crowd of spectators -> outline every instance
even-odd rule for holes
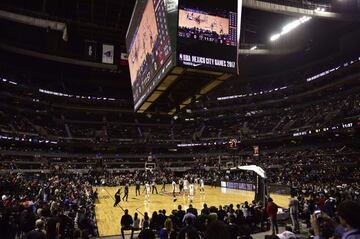
[[[275,135],[285,135],[293,131],[305,129],[315,129],[321,127],[330,127],[340,123],[349,123],[342,121],[346,118],[359,115],[360,111],[360,94],[351,94],[351,96],[332,96],[326,97],[320,101],[302,104],[302,105],[297,104],[281,107],[272,108],[272,105],[262,108],[256,106],[254,110],[250,110],[230,113],[219,113],[213,117],[209,117],[202,135],[203,138],[218,138],[219,133],[221,137],[233,137],[235,132],[245,139],[257,137],[268,134]]]
[[[204,204],[202,209],[195,208],[191,203],[185,211],[180,204],[177,209],[170,212],[163,210],[154,211],[150,218],[146,212],[140,226],[140,230],[138,238],[155,238],[156,235],[162,239],[171,238],[177,238],[181,239],[188,238],[220,238],[220,236],[227,238],[238,238],[239,235],[242,238],[250,238],[250,234],[262,227],[269,226],[264,224],[265,220],[263,220],[265,211],[260,204],[246,202],[242,205],[238,204],[235,207],[233,204],[221,206],[208,206]],[[138,230],[135,226],[131,216],[125,209],[125,214],[121,220],[122,231],[131,230],[131,231]]]
[[[135,184],[139,181],[152,180],[159,184],[164,183],[170,183],[172,179],[179,180],[183,177],[184,173],[176,173],[160,163],[158,169],[151,172],[144,172],[138,171],[132,172],[96,172],[91,170],[84,174],[70,173],[63,167],[52,168],[51,174],[41,173],[4,174],[0,177],[1,183],[0,191],[2,196],[0,230],[5,232],[11,239],[17,235],[26,234],[37,227],[41,228],[51,234],[53,225],[62,225],[55,230],[65,238],[75,235],[97,235],[94,205],[96,194],[92,189],[93,185],[115,186],[129,184]],[[268,181],[291,187],[291,193],[298,200],[299,210],[298,215],[310,228],[311,224],[311,215],[319,208],[325,212],[331,217],[336,216],[336,205],[346,200],[360,200],[359,167],[356,161],[357,154],[348,149],[342,149],[343,153],[334,154],[331,149],[318,149],[314,151],[304,150],[284,153],[274,152],[260,158],[257,163],[265,168],[268,177]],[[207,233],[210,225],[217,225],[219,229],[238,234],[229,237],[241,236],[248,237],[250,233],[263,229],[268,224],[265,208],[260,203],[253,202],[242,205],[205,208],[199,215],[183,217],[181,209],[168,214],[163,210],[152,214],[149,223],[145,222],[141,224],[139,238],[152,238],[153,233],[160,234],[182,235],[182,231],[190,229],[198,234],[208,238]],[[184,174],[193,179],[203,178],[206,183],[219,185],[221,180],[226,180],[244,182],[254,182],[254,174],[247,172],[231,172],[217,168],[204,168],[200,161]],[[246,214],[243,210],[250,210]],[[165,230],[161,228],[166,224]]]
[[[358,116],[360,112],[360,95],[357,89],[350,89],[335,96],[329,95],[300,104],[285,103],[280,105],[270,104],[261,106],[255,105],[244,105],[243,109],[209,111],[200,117],[196,114],[185,114],[183,118],[167,120],[163,122],[159,119],[152,120],[144,116],[116,116],[109,114],[86,112],[82,114],[74,112],[74,116],[70,111],[65,115],[61,112],[53,112],[49,114],[49,109],[31,113],[32,109],[27,109],[28,113],[9,112],[5,109],[0,111],[3,116],[0,121],[0,132],[16,135],[37,135],[49,138],[80,138],[93,139],[98,137],[109,139],[121,138],[126,139],[141,139],[146,141],[173,140],[194,140],[228,138],[239,136],[243,139],[257,138],[266,135],[285,135],[297,130],[306,129],[315,129],[319,127],[330,127],[336,124],[347,123],[344,119]],[[130,122],[122,123],[123,118]]]
[[[360,180],[359,165],[357,162],[359,157],[359,152],[357,148],[343,147],[338,149],[331,147],[324,148],[314,147],[306,147],[295,149],[288,148],[284,149],[271,150],[263,153],[257,159],[246,158],[239,161],[232,158],[223,159],[219,162],[219,157],[209,157],[185,159],[180,158],[178,159],[156,159],[157,167],[165,174],[172,168],[185,170],[194,178],[202,177],[208,182],[226,180],[234,180],[244,182],[251,182],[253,179],[253,175],[235,171],[227,172],[226,163],[241,164],[255,164],[263,168],[267,173],[269,182],[284,185],[296,187],[300,185],[316,182],[323,185],[330,183],[336,186],[345,183],[356,182]],[[100,167],[112,173],[113,177],[118,172],[119,176],[126,173],[133,174],[138,170],[144,168],[145,161],[142,159],[111,159],[99,160],[83,158],[76,159],[68,158],[63,158],[55,156],[51,158],[23,156],[2,156],[0,169],[6,170],[13,169],[23,170],[32,169],[62,169],[63,171],[79,169],[90,171]],[[172,174],[167,174],[169,182]]]
[[[40,173],[38,174],[9,174],[0,176],[0,190],[2,196],[0,206],[0,224],[1,238],[33,238],[29,233],[37,228],[46,232],[47,238],[80,238],[75,236],[82,234],[84,238],[93,235],[97,235],[97,231],[95,218],[94,201],[97,193],[93,191],[92,186],[89,182],[87,177],[74,174],[48,174]]]
[[[204,204],[201,210],[196,209],[190,204],[186,212],[179,204],[178,209],[167,214],[166,210],[153,211],[151,219],[146,212],[140,225],[137,212],[134,216],[134,220],[125,208],[125,214],[120,221],[122,236],[124,238],[124,231],[131,231],[131,238],[133,238],[134,231],[140,231],[137,238],[146,239],[154,239],[160,237],[160,239],[181,239],[190,238],[197,239],[201,238],[212,239],[222,238],[226,239],[245,238],[252,238],[251,234],[260,230],[269,230],[271,224],[273,234],[273,238],[290,238],[295,239],[300,231],[299,215],[307,223],[306,228],[310,228],[310,235],[315,235],[315,237],[324,239],[333,238],[344,238],[351,233],[356,236],[352,238],[359,238],[359,234],[358,230],[360,227],[359,219],[360,207],[360,202],[351,198],[346,200],[337,201],[331,197],[327,199],[315,197],[311,197],[304,208],[302,203],[301,205],[296,197],[292,197],[289,202],[292,226],[286,226],[284,232],[279,233],[277,219],[278,205],[269,197],[266,207],[259,203],[253,202],[250,204],[247,202],[234,206],[233,204],[222,206],[208,206]],[[319,215],[317,210],[322,210]]]
[[[202,178],[207,184],[219,185],[221,181],[235,181],[253,184],[255,175],[248,172],[231,171],[215,156],[187,159],[156,160],[158,169],[149,174],[137,169],[144,167],[144,161],[136,159],[106,159],[99,164],[92,159],[70,159],[18,156],[0,155],[0,170],[8,172],[0,175],[0,238],[15,238],[21,236],[27,238],[49,238],[85,238],[97,235],[94,207],[97,193],[93,191],[92,186],[116,186],[128,183],[133,185],[140,181],[149,180],[159,184],[181,180],[185,174],[192,179]],[[258,138],[262,135],[269,134],[271,138],[299,130],[329,127],[335,124],[347,123],[348,118],[358,122],[360,111],[360,98],[359,89],[355,88],[347,89],[334,96],[333,91],[320,97],[309,98],[300,104],[288,102],[273,104],[264,101],[257,104],[247,104],[233,110],[209,109],[203,104],[203,112],[184,113],[179,119],[151,119],[151,115],[136,116],[132,113],[116,114],[108,113],[71,112],[63,112],[50,107],[39,108],[35,101],[32,106],[27,108],[23,102],[14,104],[9,100],[9,106],[0,105],[0,135],[23,137],[38,137],[43,139],[60,140],[71,142],[71,138],[90,139],[95,142],[94,138],[121,139],[141,139],[145,142],[180,140],[190,142],[208,139],[220,140],[240,136],[243,140]],[[310,148],[293,150],[281,149],[263,153],[254,161],[242,161],[241,164],[255,163],[266,171],[269,183],[288,186],[291,190],[290,211],[294,233],[299,231],[298,217],[302,220],[307,227],[313,227],[315,236],[325,239],[336,233],[331,230],[321,233],[322,226],[310,217],[319,209],[332,219],[338,219],[350,230],[359,229],[359,223],[350,216],[348,207],[358,210],[357,204],[348,203],[348,200],[360,200],[359,150],[346,147],[339,149],[330,148],[308,147]],[[270,215],[273,232],[277,234],[275,205],[271,210],[258,202],[240,204],[233,203],[237,205],[206,206],[200,211],[190,206],[186,213],[181,207],[171,212],[160,210],[149,215],[128,215],[120,222],[124,230],[139,231],[139,238],[187,238],[248,238],[250,234],[268,227],[268,219]],[[55,146],[49,150],[45,149],[41,152],[65,152]],[[172,167],[183,168],[182,172],[171,171]],[[30,169],[44,171],[37,173],[29,173]],[[33,152],[34,148],[28,149],[23,148],[23,152]],[[14,170],[23,170],[23,173],[8,173]],[[74,170],[84,171],[84,174],[74,173]],[[94,172],[101,167],[100,172]],[[234,161],[230,159],[225,163]]]

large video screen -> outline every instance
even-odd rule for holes
[[[145,100],[145,96],[149,94],[153,89],[153,84],[152,80],[162,67],[171,54],[172,54],[169,34],[164,0],[138,0],[135,5],[133,14],[126,37],[127,50],[129,55],[128,60],[134,101],[136,109]]]
[[[231,0],[212,1],[196,0],[179,0],[179,13],[178,26],[177,49],[177,58],[178,64],[191,67],[235,73],[237,62],[238,29],[237,1]]]

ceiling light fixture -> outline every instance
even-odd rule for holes
[[[304,16],[296,20],[291,22],[283,27],[281,32],[273,35],[270,37],[270,41],[274,41],[278,40],[281,36],[286,34],[290,32],[301,25],[305,23],[311,19],[312,18],[308,16]]]

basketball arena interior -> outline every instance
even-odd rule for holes
[[[360,239],[360,0],[71,0],[0,0],[0,239],[84,239],[88,238],[193,239],[311,239]]]

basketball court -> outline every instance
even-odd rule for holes
[[[222,17],[204,14],[202,13],[195,13],[191,11],[181,10],[179,10],[179,27],[183,27],[191,29],[196,28],[201,29],[207,31],[213,31],[220,35],[226,35],[230,34],[229,25],[229,19]]]
[[[151,218],[152,213],[161,209],[165,209],[168,216],[172,210],[177,209],[178,205],[181,205],[185,211],[190,203],[184,196],[178,196],[176,202],[173,202],[170,184],[167,184],[165,193],[160,192],[161,185],[157,185],[157,187],[159,194],[151,194],[150,202],[144,202],[144,198],[143,185],[141,188],[141,196],[135,197],[135,187],[131,186],[129,190],[129,197],[128,202],[121,201],[120,206],[114,208],[114,195],[119,187],[97,187],[99,201],[96,204],[96,216],[97,224],[100,236],[105,236],[120,235],[120,221],[125,209],[129,209],[129,213],[132,217],[137,211],[141,220],[143,217],[144,212],[147,212]],[[219,188],[221,187],[213,188],[209,186],[205,186],[205,194],[200,194],[198,187],[196,189],[196,194],[193,202],[193,206],[198,209],[199,213],[202,208],[204,203],[207,203],[209,207],[214,206],[234,204],[243,203],[247,200],[250,204],[254,197],[254,192],[233,189]],[[278,205],[287,208],[290,195],[280,195],[272,194],[271,196]]]
[[[152,53],[155,44],[155,40],[158,36],[158,30],[157,26],[154,6],[152,1],[148,1],[145,9],[139,26],[136,32],[135,38],[131,49],[129,53],[129,59],[133,60],[129,61],[130,67],[131,82],[133,86],[136,79],[137,74],[141,66],[145,60],[147,55]]]

